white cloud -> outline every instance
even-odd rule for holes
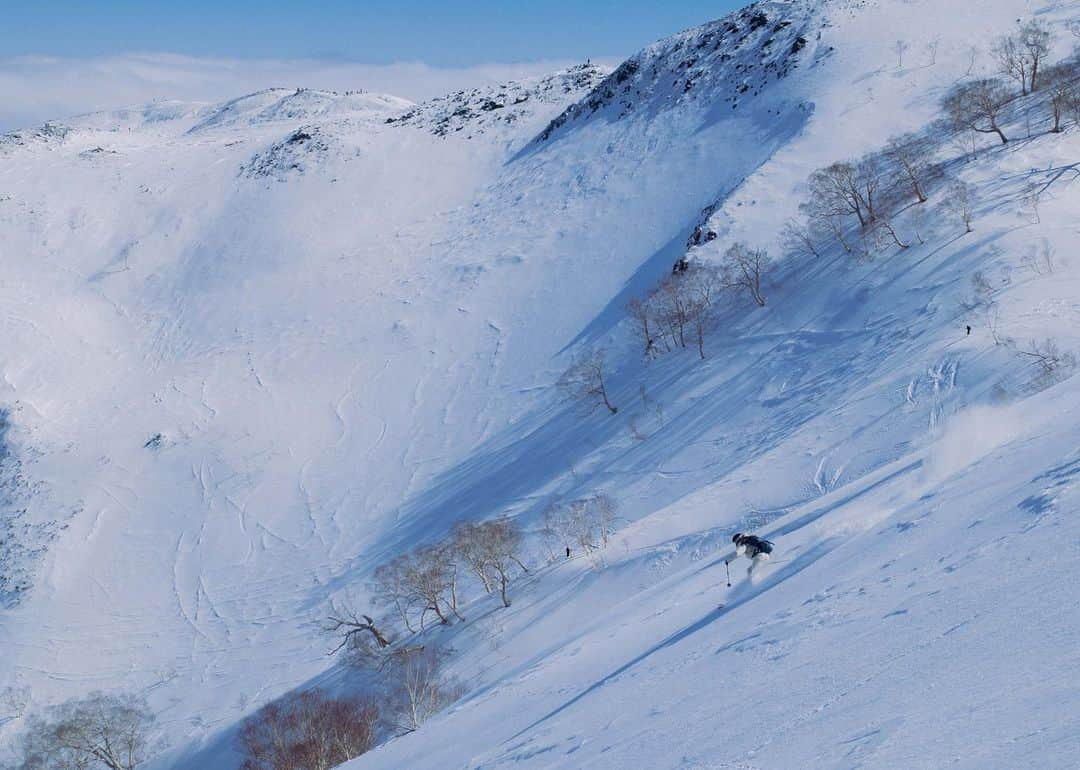
[[[453,69],[432,67],[418,61],[376,65],[327,60],[246,60],[199,58],[155,53],[83,59],[30,56],[0,59],[0,131],[80,114],[145,103],[161,98],[195,101],[220,101],[272,86],[384,92],[416,101],[460,89],[552,72],[575,62],[561,60],[515,63],[497,63]]]

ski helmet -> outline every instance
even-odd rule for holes
[[[739,539],[743,537],[742,533],[735,533],[732,538],[732,543],[736,543],[740,540]]]

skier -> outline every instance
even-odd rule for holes
[[[736,545],[735,557],[745,556],[752,561],[747,571],[748,576],[753,577],[756,571],[761,565],[769,560],[773,547],[773,543],[755,536],[736,533],[731,540]]]

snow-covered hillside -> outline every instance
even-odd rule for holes
[[[880,148],[891,135],[928,126],[954,83],[989,70],[992,39],[1033,17],[1052,25],[1062,54],[1080,3],[772,0],[649,46],[609,74],[587,64],[552,77],[444,97],[421,105],[369,94],[274,89],[219,105],[164,103],[58,122],[0,138],[0,290],[5,356],[0,361],[0,486],[5,492],[1,553],[18,571],[0,614],[0,737],[11,739],[34,709],[100,688],[146,695],[171,746],[155,767],[236,768],[235,726],[257,707],[300,685],[347,689],[353,680],[319,629],[333,598],[367,606],[371,571],[404,549],[442,537],[455,521],[511,514],[533,532],[550,502],[603,492],[620,503],[619,533],[600,555],[540,566],[516,584],[510,609],[469,586],[464,622],[428,634],[456,650],[450,665],[466,693],[451,709],[349,764],[348,768],[637,767],[1071,767],[1080,751],[1077,594],[1080,529],[1073,514],[1080,416],[1067,354],[1051,373],[1030,352],[1080,350],[1080,265],[1074,264],[1080,128],[1050,135],[1038,94],[1009,114],[1010,144],[979,136],[976,157],[949,141],[939,151],[947,173],[974,191],[974,233],[956,222],[944,180],[895,220],[911,243],[861,260],[829,245],[817,257],[784,249],[780,229],[799,209],[812,170]],[[768,248],[776,259],[764,307],[733,300],[706,346],[644,361],[624,308],[669,273],[691,240],[690,258],[715,263],[735,240]],[[565,401],[553,385],[578,351],[604,347],[616,415]],[[731,533],[754,530],[776,542],[775,564],[752,586],[737,561],[726,586]]]

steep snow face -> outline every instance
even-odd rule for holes
[[[10,349],[0,386],[11,424],[4,468],[21,459],[3,500],[4,532],[17,531],[20,541],[4,546],[21,601],[0,618],[4,742],[21,726],[9,699],[35,708],[98,687],[146,690],[162,714],[164,730],[176,744],[232,724],[242,713],[326,668],[326,645],[317,621],[334,591],[358,585],[398,539],[424,536],[396,525],[400,504],[539,396],[554,374],[547,357],[560,340],[521,354],[531,361],[522,391],[503,368],[504,330],[538,327],[529,273],[554,292],[546,251],[532,267],[502,239],[515,228],[477,214],[474,204],[500,175],[512,145],[519,147],[595,81],[584,67],[579,74],[550,78],[500,142],[467,142],[385,122],[406,103],[380,97],[285,91],[260,94],[220,106],[158,105],[84,117],[9,136],[0,168],[0,252],[5,262],[3,327]],[[485,245],[467,254],[454,252],[466,237]]]
[[[1038,254],[1069,254],[1075,247],[1077,135],[1049,136],[1045,107],[1034,98],[1012,123],[1010,146],[980,145],[978,161],[965,162],[961,148],[944,146],[942,160],[976,190],[978,221],[971,236],[944,209],[944,190],[897,220],[914,244],[862,265],[836,250],[817,259],[785,254],[765,309],[733,307],[706,362],[664,359],[635,368],[639,350],[599,313],[578,339],[625,352],[608,382],[620,415],[545,414],[441,478],[425,501],[444,511],[537,513],[547,501],[602,490],[619,498],[628,524],[603,556],[554,565],[523,582],[508,612],[482,600],[464,609],[471,622],[447,631],[441,640],[459,651],[452,673],[471,684],[467,698],[419,732],[390,742],[349,768],[536,767],[1072,767],[1080,740],[1072,715],[1078,707],[1076,641],[1077,522],[1067,513],[1076,502],[1076,383],[1068,366],[1050,379],[1031,362],[1031,347],[1052,336],[1063,350],[1080,350],[1080,275],[1075,266],[1032,267]],[[878,2],[825,4],[809,61],[745,107],[783,98],[808,107],[806,117],[759,167],[719,191],[701,223],[717,236],[692,248],[693,259],[712,260],[735,239],[778,249],[780,227],[796,210],[811,170],[880,147],[889,135],[927,125],[946,87],[992,66],[970,52],[1034,13],[1053,26],[1064,45],[1071,8],[995,1],[956,5]],[[549,158],[619,137],[618,151],[637,150],[636,111],[613,102],[591,114],[575,108],[542,145]],[[732,563],[733,588],[726,585],[731,532],[757,531],[779,543],[774,566],[756,586],[745,582],[744,564]],[[675,125],[688,153],[703,110],[674,96],[652,122],[655,148]],[[630,278],[606,308],[613,314],[683,254],[689,229]],[[756,148],[718,142],[714,152],[731,164],[745,163]],[[974,277],[992,282],[992,302],[977,300]],[[893,47],[898,38],[908,45],[902,65]],[[627,201],[628,221],[645,214]]]
[[[8,143],[0,173],[1,324],[7,349],[0,386],[26,489],[35,491],[23,519],[56,534],[22,603],[0,615],[0,692],[31,709],[100,687],[145,692],[174,748],[159,767],[236,768],[232,728],[255,707],[304,682],[341,686],[349,677],[329,666],[319,625],[331,596],[365,597],[365,580],[380,561],[445,532],[455,519],[512,513],[531,526],[550,499],[606,490],[621,502],[622,537],[592,566],[583,559],[539,571],[505,612],[476,600],[465,624],[443,631],[470,694],[445,716],[359,760],[355,767],[614,767],[932,765],[942,755],[973,767],[1068,756],[1075,668],[1059,657],[1076,626],[1040,638],[1030,667],[1009,668],[1025,647],[1035,575],[998,569],[1005,555],[1077,574],[1072,521],[1073,382],[1049,389],[978,321],[970,339],[958,332],[973,314],[970,276],[978,269],[998,277],[996,308],[1020,346],[1052,334],[1066,350],[1077,346],[1077,277],[1071,265],[1017,279],[1032,238],[1065,255],[1076,238],[1061,160],[1078,152],[1073,134],[1018,143],[961,171],[981,194],[977,235],[960,238],[944,214],[927,215],[924,244],[866,265],[832,252],[818,262],[785,254],[764,310],[734,304],[704,361],[676,354],[646,365],[624,321],[624,303],[670,271],[705,207],[715,238],[694,251],[707,260],[735,238],[772,246],[811,169],[879,145],[889,133],[925,123],[943,89],[969,69],[968,52],[1030,12],[1020,0],[951,5],[917,2],[766,3],[652,46],[606,78],[588,66],[539,81],[410,105],[316,92],[270,91],[218,106],[166,105],[73,121],[71,132]],[[574,350],[606,345],[618,416],[584,415],[551,388]],[[776,570],[757,586],[725,590],[722,559],[732,530],[759,529],[778,543]],[[1032,182],[1051,183],[1037,222],[1018,218]],[[960,719],[993,754],[962,753]],[[988,691],[999,683],[1023,697],[995,710]],[[20,707],[0,712],[5,738],[18,730]],[[1043,602],[1066,615],[1065,580]],[[888,50],[899,36],[912,45],[904,67]],[[950,674],[958,686],[924,693]],[[1067,8],[1040,14],[1059,25]],[[482,109],[502,93],[511,104]],[[745,702],[754,687],[772,695]]]
[[[634,113],[656,113],[687,105],[707,108],[711,121],[732,115],[742,103],[750,102],[772,83],[784,79],[800,66],[809,66],[829,50],[820,50],[809,42],[818,38],[823,20],[813,0],[776,0],[751,4],[739,12],[656,43],[625,61],[587,97],[569,107],[542,131],[537,141],[546,141],[576,125],[592,119],[618,120]]]

